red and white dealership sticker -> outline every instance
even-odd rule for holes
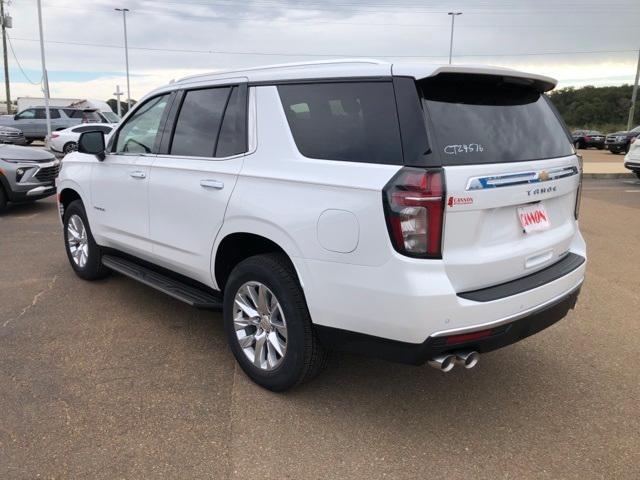
[[[548,230],[550,227],[549,217],[542,203],[537,203],[537,204],[518,207],[517,211],[523,230],[527,233]]]

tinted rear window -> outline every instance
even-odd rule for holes
[[[571,155],[573,151],[565,130],[546,97],[529,86],[511,82],[502,77],[455,74],[443,74],[419,82],[424,104],[429,115],[440,158],[445,165],[512,162],[544,159]]]
[[[402,148],[392,82],[337,82],[335,83],[324,83],[281,85],[278,89],[289,125],[296,144],[301,154],[310,158],[384,164],[402,164]]]

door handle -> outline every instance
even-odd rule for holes
[[[132,171],[128,174],[133,178],[137,178],[142,179],[146,178],[146,176],[145,172],[141,171]]]
[[[220,181],[216,180],[209,179],[205,179],[200,181],[200,185],[205,188],[219,189],[223,189],[224,187],[224,183]]]

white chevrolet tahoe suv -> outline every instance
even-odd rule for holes
[[[572,146],[571,137],[544,93],[556,85],[551,78],[498,68],[394,64],[359,59],[268,67],[188,77],[159,89],[142,99],[107,139],[102,132],[86,132],[80,138],[78,151],[66,156],[58,181],[59,205],[69,262],[80,278],[93,280],[115,270],[199,308],[221,309],[231,351],[246,374],[257,383],[276,392],[287,389],[319,373],[330,349],[347,350],[412,364],[428,363],[446,372],[456,365],[474,367],[479,355],[512,344],[553,324],[572,310],[584,278],[586,251],[577,223],[582,165]]]

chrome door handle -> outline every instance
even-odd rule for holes
[[[129,172],[129,175],[134,178],[138,178],[142,179],[146,178],[146,176],[145,172],[141,171],[133,171]]]
[[[223,189],[224,187],[224,183],[220,181],[216,180],[206,179],[200,181],[200,185],[205,188],[219,189]]]

